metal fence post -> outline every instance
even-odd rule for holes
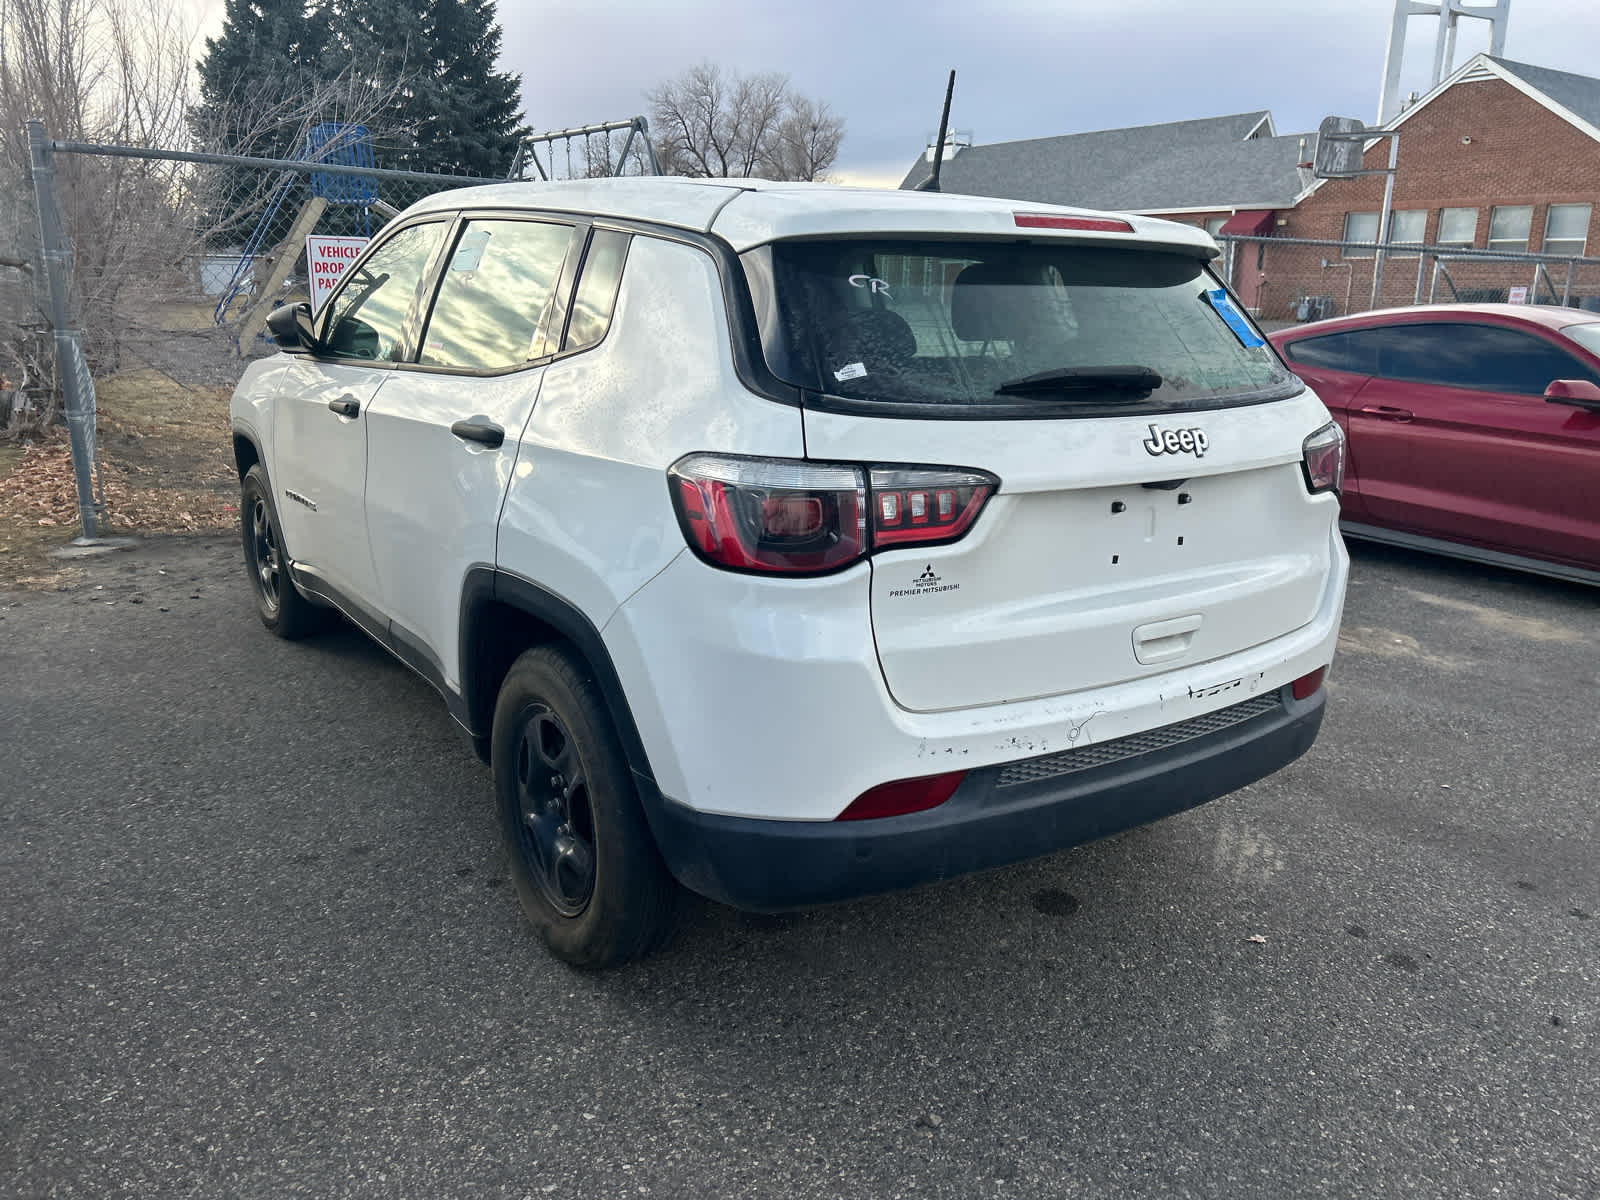
[[[89,381],[77,330],[70,327],[68,298],[71,276],[71,252],[64,246],[56,200],[53,149],[41,121],[32,118],[27,123],[31,173],[38,213],[41,250],[58,376],[65,406],[77,494],[82,540],[94,539],[97,532],[92,482],[95,415],[92,385]]]

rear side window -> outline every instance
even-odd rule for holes
[[[1370,376],[1377,373],[1377,353],[1371,330],[1357,330],[1301,339],[1286,345],[1285,356],[1294,363]]]
[[[1410,325],[1389,325],[1365,331],[1377,351],[1377,373],[1384,378],[1467,389],[1541,396],[1550,383],[1558,378],[1600,381],[1595,372],[1555,344],[1533,334],[1497,325],[1442,322]]]
[[[425,365],[489,371],[515,367],[543,353],[542,323],[572,240],[573,227],[564,224],[510,220],[472,220],[464,226],[445,269],[423,339],[419,362]]]
[[[1234,318],[1245,337],[1236,335],[1206,295],[1222,286],[1198,259],[1173,253],[1017,240],[964,242],[878,239],[780,242],[767,249],[771,258],[748,269],[756,297],[769,365],[779,379],[848,400],[882,403],[1038,410],[1043,415],[1082,415],[1219,406],[1292,391],[1294,379],[1271,351],[1239,316]],[[1043,374],[1059,381],[1016,390],[1017,381]],[[1154,378],[1159,385],[1140,389],[1127,381]]]
[[[563,349],[567,351],[581,350],[597,344],[604,338],[610,323],[620,282],[629,239],[627,234],[609,230],[596,230],[592,235],[579,278]]]

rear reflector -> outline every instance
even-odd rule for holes
[[[1292,693],[1296,700],[1304,700],[1309,698],[1313,695],[1322,687],[1326,672],[1326,667],[1321,667],[1293,681],[1291,685]]]
[[[1040,214],[1014,213],[1014,219],[1017,226],[1023,228],[1034,228],[1102,232],[1134,233],[1134,229],[1129,222],[1115,219],[1059,216]]]
[[[876,786],[863,793],[835,819],[839,821],[873,819],[907,814],[937,807],[949,799],[965,777],[966,772],[959,771],[939,775],[896,781]]]

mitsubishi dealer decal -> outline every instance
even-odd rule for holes
[[[940,576],[933,572],[931,564],[927,564],[921,574],[915,578],[909,587],[891,590],[888,594],[891,598],[923,595],[958,590],[960,585],[956,583],[945,583]]]

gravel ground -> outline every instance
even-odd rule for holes
[[[97,563],[71,591],[0,594],[0,856],[1,1194],[9,1196],[1252,1196],[1571,1197],[1600,1196],[1600,915],[1594,725],[1600,686],[1600,605],[1594,591],[1360,547],[1323,738],[1301,762],[1237,795],[1132,833],[1005,871],[805,914],[758,918],[695,902],[675,943],[645,964],[595,977],[556,965],[526,931],[505,876],[487,777],[428,688],[352,631],[295,646],[274,641],[256,623],[231,540],[163,540]]]

